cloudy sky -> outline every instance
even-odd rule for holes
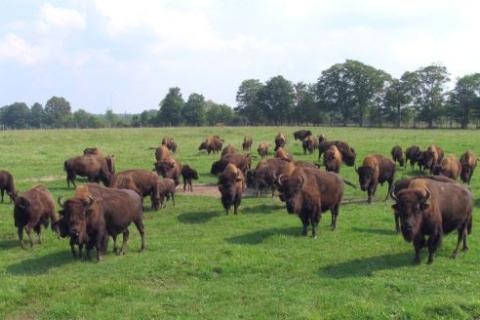
[[[179,1],[141,0],[130,1],[114,0],[74,0],[68,1],[2,0],[0,6],[0,106],[19,101],[44,103],[52,95],[65,96],[75,109],[81,108],[101,114],[111,105],[115,112],[138,112],[142,110],[156,108],[170,86],[180,86],[185,98],[192,92],[202,93],[205,97],[234,106],[236,91],[241,81],[250,77],[264,81],[280,73],[292,81],[314,82],[324,68],[347,59],[357,59],[398,76],[405,70],[412,70],[432,62],[446,65],[454,78],[469,73],[480,71],[480,41],[478,41],[480,1],[350,0],[183,0]]]

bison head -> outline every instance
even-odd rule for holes
[[[350,166],[354,166],[356,157],[356,153],[355,149],[350,147],[349,149],[342,153],[342,158],[346,165]]]
[[[392,197],[396,202],[392,207],[397,215],[400,217],[401,229],[403,236],[406,241],[412,241],[420,230],[422,221],[424,215],[430,208],[431,193],[427,190],[413,189],[404,189],[399,192],[396,197],[392,192]]]
[[[58,199],[59,204],[62,208],[63,218],[65,221],[69,231],[70,235],[77,243],[81,243],[85,242],[88,238],[86,230],[87,226],[87,221],[90,209],[95,201],[92,197],[85,199],[73,198],[68,200],[64,202],[61,201],[61,198]]]
[[[210,173],[214,175],[218,175],[220,173],[224,170],[226,166],[226,162],[224,160],[220,159],[221,160],[216,161],[212,164]]]
[[[363,166],[361,167],[360,167],[356,170],[358,174],[359,178],[359,183],[362,191],[366,191],[371,182],[373,178],[374,172],[373,168],[367,166]]]
[[[198,149],[199,151],[202,150],[207,150],[207,142],[202,142],[199,147]]]
[[[282,175],[280,175],[277,182],[278,189],[280,193],[280,197],[281,201],[285,202],[287,207],[287,211],[291,214],[300,211],[302,203],[298,196],[303,188],[304,183],[305,179],[303,175],[295,176],[291,176],[285,177]]]
[[[174,161],[164,160],[163,161],[159,161],[155,163],[154,164],[155,168],[154,169],[157,173],[159,175],[163,177],[167,176],[168,172],[175,167],[175,163]]]

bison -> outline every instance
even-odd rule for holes
[[[23,240],[23,230],[25,230],[30,241],[30,246],[33,247],[33,241],[31,235],[32,230],[34,230],[38,236],[38,243],[41,243],[41,230],[42,224],[46,229],[50,221],[54,229],[58,228],[53,223],[57,221],[58,219],[55,212],[55,203],[49,190],[42,186],[36,186],[29,190],[18,194],[14,193],[13,195],[14,209],[14,222],[17,229],[19,239],[22,248],[25,248]]]
[[[457,179],[461,174],[462,166],[459,160],[454,155],[450,155],[446,157],[441,161],[440,165],[436,165],[434,168],[433,173],[437,175],[442,175],[450,178],[454,180],[458,180]]]
[[[115,172],[114,163],[114,156],[109,156],[105,157],[90,155],[85,156],[80,156],[69,159],[64,162],[64,169],[66,172],[67,187],[70,188],[70,182],[76,188],[75,180],[77,175],[87,178],[89,182],[103,182],[107,186],[109,185],[112,177]]]
[[[257,149],[257,151],[261,158],[264,158],[268,156],[269,149],[270,145],[266,143],[260,143]]]
[[[415,164],[418,163],[421,156],[421,151],[420,147],[416,145],[411,145],[413,146],[408,147],[405,152],[405,162],[404,164],[405,168],[407,164],[409,161],[412,169],[413,170]]]
[[[252,146],[253,140],[251,136],[245,136],[242,145],[242,150],[245,151],[250,151]]]
[[[233,146],[230,144],[226,146],[225,146],[222,151],[221,153],[221,157],[222,157],[228,154],[237,153],[237,149]]]
[[[342,162],[342,155],[341,153],[335,145],[331,145],[326,151],[323,156],[323,161],[325,168],[326,166],[326,171],[330,171],[332,172],[339,173],[341,164]]]
[[[424,169],[429,169],[432,174],[434,170],[437,165],[440,165],[444,157],[444,153],[442,149],[436,145],[432,145],[428,147],[428,149],[422,155],[421,160],[424,167]]]
[[[171,151],[174,153],[176,152],[177,146],[177,145],[173,138],[169,137],[163,137],[161,143],[161,145],[165,146]]]
[[[251,167],[252,159],[249,154],[244,155],[242,154],[235,153],[233,154],[228,154],[223,157],[219,160],[214,162],[211,167],[211,174],[216,175],[222,173],[228,164],[233,164],[245,174]]]
[[[202,150],[206,150],[208,154],[213,153],[219,152],[222,148],[222,147],[223,142],[225,141],[218,136],[210,136],[203,142],[202,142],[198,149],[199,151]]]
[[[312,136],[312,132],[309,130],[298,130],[293,133],[294,137],[295,140],[299,140],[302,141],[307,138],[307,137]]]
[[[174,180],[169,178],[165,178],[158,181],[158,186],[160,198],[160,205],[163,207],[167,206],[164,203],[166,199],[168,201],[171,197],[173,204],[174,207],[175,205],[175,199],[176,185]]]
[[[0,170],[0,186],[1,200],[2,204],[4,201],[4,197],[5,191],[10,198],[12,202],[15,191],[14,179],[10,172],[4,170]]]
[[[165,160],[170,159],[170,151],[167,146],[163,145],[161,145],[161,146],[155,149],[155,157],[156,161],[161,161]]]
[[[218,188],[221,194],[221,201],[227,215],[232,205],[234,208],[234,214],[238,214],[238,207],[240,206],[242,195],[246,188],[244,175],[240,169],[233,164],[229,163],[220,175],[218,181]]]
[[[311,154],[317,149],[319,144],[317,138],[311,135],[307,137],[302,141],[302,145],[304,153],[305,155],[307,152],[310,154]]]
[[[133,190],[143,198],[149,196],[151,200],[152,204],[152,209],[157,210],[160,208],[160,193],[158,187],[159,176],[155,173],[147,170],[141,169],[134,169],[121,172],[114,175],[111,187],[116,188]]]
[[[461,174],[461,180],[465,183],[470,184],[471,179],[475,169],[477,165],[478,159],[476,155],[471,151],[467,151],[461,156],[460,161],[462,167]]]
[[[413,242],[415,253],[414,263],[420,263],[420,252],[423,247],[428,246],[429,255],[427,260],[430,265],[433,261],[434,255],[442,240],[443,236],[456,229],[458,233],[458,239],[457,244],[453,252],[452,257],[456,257],[461,242],[463,242],[463,250],[468,250],[467,239],[467,235],[471,233],[472,223],[473,197],[469,190],[462,186],[454,182],[447,182],[437,181],[433,179],[413,179],[406,188],[391,196],[396,202],[392,207],[400,219],[401,229],[404,239],[409,242]],[[428,240],[424,239],[428,236]]]
[[[344,191],[343,182],[338,175],[328,172],[323,172],[315,168],[296,167],[290,175],[286,176],[281,175],[278,179],[278,184],[280,195],[280,199],[285,202],[289,213],[296,213],[300,218],[303,224],[303,229],[302,234],[306,236],[308,226],[312,225],[312,237],[316,239],[317,233],[317,227],[320,221],[321,213],[330,210],[332,215],[331,229],[335,231],[336,227],[340,204],[342,200]]]
[[[180,162],[173,158],[169,158],[169,159],[158,161],[154,164],[154,169],[157,173],[158,175],[163,177],[164,178],[169,178],[174,180],[176,185],[179,185],[179,178],[181,173],[182,167]]]
[[[286,137],[283,133],[279,132],[275,138],[274,143],[275,141],[275,149],[273,150],[277,151],[280,148],[285,146],[287,141],[286,138]]]
[[[335,145],[342,154],[342,161],[348,166],[354,166],[356,157],[355,149],[349,146],[346,142],[337,140],[329,141],[326,140],[325,136],[321,135],[319,138],[319,144],[318,148],[319,152],[318,159],[320,159],[322,155],[331,145]]]
[[[374,196],[379,183],[383,185],[384,181],[388,183],[388,188],[387,197],[384,199],[387,200],[391,190],[394,178],[395,172],[395,163],[390,159],[388,159],[381,155],[368,155],[363,161],[363,165],[356,170],[359,177],[359,183],[362,191],[367,191],[368,195],[368,203],[372,203],[372,197]]]
[[[394,162],[398,162],[401,167],[402,167],[405,165],[405,161],[403,153],[401,146],[397,145],[393,147],[391,151],[392,159]]]
[[[199,178],[197,170],[194,169],[188,165],[184,165],[182,168],[181,173],[183,180],[183,191],[185,192],[187,188],[187,184],[188,185],[191,192],[193,192],[192,180],[198,180]]]

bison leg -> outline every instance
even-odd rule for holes
[[[145,246],[145,241],[144,228],[143,221],[140,219],[134,222],[139,233],[141,237],[141,247],[139,251],[140,252],[142,252],[144,250]]]
[[[0,188],[1,198],[1,203],[4,203],[4,194],[5,190],[2,188],[1,190]]]
[[[39,223],[38,225],[34,227],[34,230],[37,235],[38,239],[38,244],[41,244],[42,243],[41,236],[41,226]]]
[[[25,249],[25,247],[23,239],[23,226],[18,226],[17,233],[18,231],[18,235],[20,242],[20,244],[23,249]]]
[[[425,243],[425,239],[423,235],[420,235],[415,238],[413,242],[415,250],[415,254],[414,263],[420,263],[420,252],[423,247],[424,247]]]
[[[173,205],[175,208],[175,193],[172,192],[171,195]]]
[[[26,232],[30,242],[30,247],[33,247],[33,240],[31,234],[32,230],[32,226],[30,224],[26,224],[28,225],[25,228]]]
[[[331,230],[333,231],[337,230],[336,229],[338,213],[339,213],[339,204],[338,204],[333,208],[331,210],[332,217]]]
[[[461,241],[462,243],[463,241],[463,246],[462,251],[464,251],[468,250],[467,241],[467,224],[461,227],[463,228],[458,229],[458,238],[456,247],[452,254],[452,258],[454,258],[457,256]]]
[[[428,252],[429,250],[428,262],[426,263],[430,264],[433,262],[433,258],[436,251],[441,242],[441,234],[435,234],[431,236],[430,236],[428,240]]]
[[[77,257],[77,254],[75,248],[75,242],[73,238],[70,238],[70,244],[72,256],[75,258]]]
[[[395,224],[396,232],[399,233],[400,231],[400,217],[399,215],[395,213],[394,216]]]
[[[113,241],[113,252],[118,255],[117,249],[118,250],[116,242],[117,236],[118,235],[112,235]]]
[[[299,217],[301,218],[303,226],[302,230],[302,234],[303,236],[307,236],[308,232],[309,219],[308,216],[303,216]]]
[[[118,255],[123,254],[123,256],[126,252],[128,243],[129,236],[129,232],[128,228],[124,230],[123,234],[123,238],[122,247],[121,247],[119,252]]]
[[[312,237],[313,239],[317,239],[317,228],[321,218],[319,214],[315,214],[311,217],[310,221],[312,226]]]
[[[187,183],[184,177],[183,180],[183,191],[186,192],[187,188]]]
[[[384,201],[387,201],[390,195],[393,183],[393,177],[391,178],[387,181],[388,183],[388,190],[385,198]]]

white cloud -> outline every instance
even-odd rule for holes
[[[83,15],[79,12],[73,9],[55,7],[50,4],[45,4],[41,7],[40,14],[40,23],[45,27],[49,27],[65,29],[81,30],[85,29],[86,25],[85,19]]]
[[[43,60],[47,57],[47,53],[45,49],[41,47],[37,46],[33,46],[29,44],[22,38],[12,33],[8,33],[0,42],[0,60],[12,60],[24,65],[33,65]]]

